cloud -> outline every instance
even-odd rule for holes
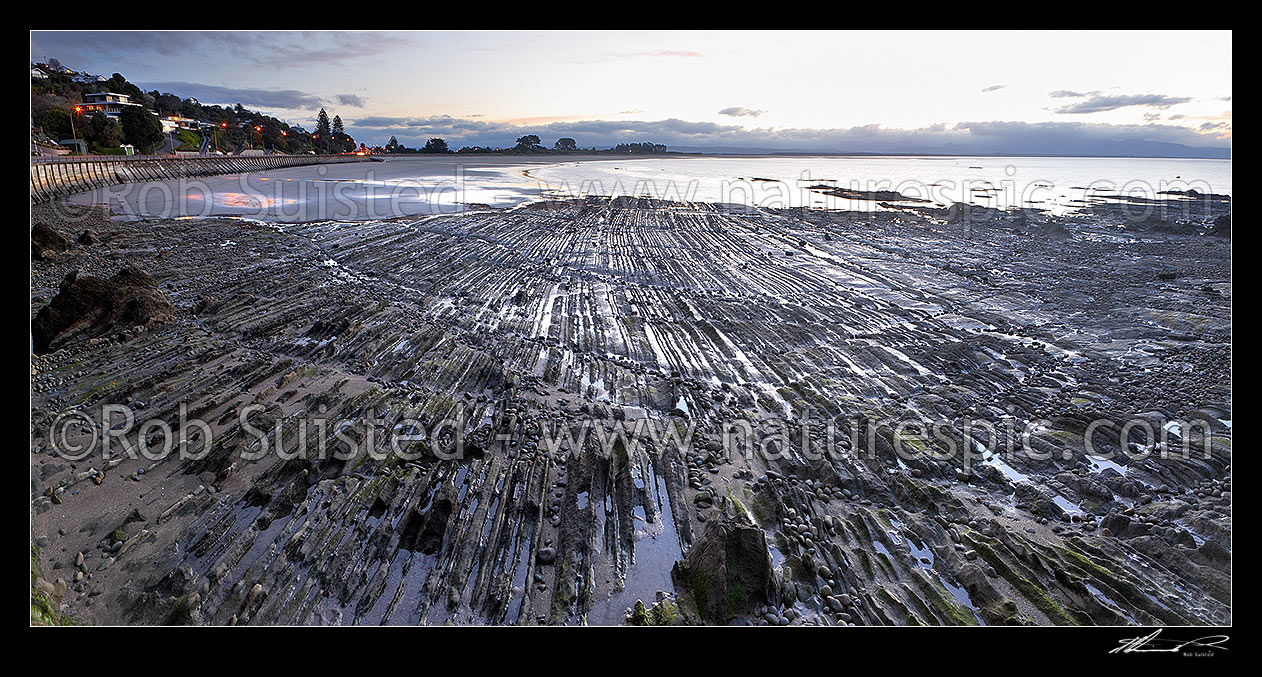
[[[366,99],[360,96],[351,94],[340,94],[336,96],[337,102],[341,104],[358,108],[363,108],[366,104]]]
[[[1193,100],[1189,97],[1174,97],[1158,94],[1112,95],[1107,95],[1096,92],[1085,94],[1061,90],[1050,94],[1057,98],[1081,98],[1085,100],[1054,109],[1057,114],[1088,114],[1135,106],[1154,108],[1164,110],[1178,104],[1186,103]]]
[[[675,57],[702,57],[703,53],[689,50],[655,50],[653,51],[639,52],[633,53],[640,56]]]
[[[718,114],[733,117],[758,117],[768,111],[741,107],[728,107],[718,111]]]
[[[184,98],[195,98],[204,103],[219,104],[240,104],[244,106],[291,110],[314,109],[324,105],[324,101],[316,95],[296,90],[277,90],[242,88],[233,88],[206,84],[183,82],[151,82],[137,85],[146,91],[157,90],[164,92],[170,92]]]
[[[1141,155],[1224,156],[1230,144],[1225,127],[1201,130],[1168,124],[1123,125],[1073,122],[1048,122],[1040,123],[985,121],[936,124],[913,129],[884,128],[878,125],[831,129],[791,128],[748,128],[737,125],[670,119],[652,121],[622,120],[577,120],[528,125],[443,116],[416,118],[378,116],[346,121],[348,129],[355,138],[371,143],[384,141],[394,134],[406,145],[422,145],[429,137],[443,137],[452,146],[510,147],[521,134],[536,134],[546,140],[564,136],[575,138],[581,147],[606,148],[625,141],[653,141],[675,149],[839,153],[1026,154],[1077,155]]]
[[[1079,98],[1089,96],[1095,94],[1100,94],[1097,92],[1083,93],[1071,90],[1056,90],[1049,93],[1049,96],[1055,98]]]
[[[206,57],[208,64],[222,63],[230,59],[262,68],[281,70],[333,66],[350,67],[365,59],[380,59],[388,49],[418,46],[417,37],[407,33],[373,32],[368,39],[362,33],[327,31],[204,31],[33,31],[31,35],[31,54],[33,59],[52,56],[75,68],[100,68],[94,64],[106,63],[114,67],[153,64],[153,58]]]
[[[643,58],[695,58],[704,57],[702,53],[690,50],[666,49],[653,50],[612,52],[596,54],[583,58],[573,60],[574,63],[583,64],[599,63],[620,60]]]
[[[1001,89],[1006,88],[1007,85],[1003,84],[998,84],[986,87],[981,90],[983,93],[987,93],[1000,90]]]

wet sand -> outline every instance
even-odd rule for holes
[[[453,213],[472,207],[508,208],[543,196],[545,187],[526,173],[530,168],[567,163],[624,159],[606,155],[526,156],[441,156],[385,157],[382,162],[315,166],[198,178],[119,185],[72,196],[68,202],[81,205],[107,205],[118,214],[175,217],[230,215],[276,222],[303,222],[329,219],[366,220]]]

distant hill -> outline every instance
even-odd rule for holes
[[[866,150],[858,151],[839,149],[810,150],[732,146],[671,146],[672,151],[687,153],[720,154],[783,155],[933,155],[956,156],[1030,156],[1053,157],[1140,157],[1165,158],[1231,159],[1230,147],[1216,148],[1195,148],[1181,144],[1132,139],[1119,141],[1101,142],[1086,142],[1061,146],[1063,152],[1049,153],[1030,148],[992,149],[981,151],[954,144],[919,147],[902,146],[881,150]]]

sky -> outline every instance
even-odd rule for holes
[[[510,146],[522,134],[536,134],[548,145],[561,136],[575,137],[580,147],[607,147],[623,141],[654,141],[678,150],[834,152],[938,152],[1092,154],[1200,154],[1224,157],[1231,145],[1231,32],[1066,31],[718,32],[697,31],[471,32],[32,31],[31,61],[57,58],[66,66],[108,76],[117,71],[147,91],[156,89],[209,103],[242,105],[312,129],[319,107],[342,117],[351,136],[370,145],[385,143],[392,135],[411,147],[440,136],[452,145]]]

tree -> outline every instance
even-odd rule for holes
[[[332,130],[331,137],[334,143],[333,151],[341,152],[350,152],[354,151],[356,147],[353,139],[346,133],[343,122],[339,115],[333,118],[331,129]]]
[[[316,136],[315,145],[319,148],[328,150],[332,131],[330,120],[325,108],[321,108],[318,114],[317,119]]]
[[[145,105],[150,105],[150,98],[139,87],[129,82],[120,73],[114,73],[110,79],[103,83],[105,90],[128,95],[134,103]]]
[[[444,139],[440,138],[431,138],[420,151],[423,153],[440,153],[444,154],[449,152],[448,146]]]
[[[249,109],[240,104],[223,106],[202,103],[193,98],[180,99],[172,94],[155,90],[146,93],[116,72],[109,80],[98,82],[77,82],[67,73],[54,67],[46,70],[48,77],[31,79],[31,120],[33,125],[43,127],[46,133],[58,140],[72,137],[70,124],[72,119],[78,138],[89,142],[89,148],[96,146],[115,147],[114,138],[126,142],[126,134],[116,120],[113,125],[105,125],[98,121],[95,129],[91,114],[73,114],[73,107],[81,102],[84,94],[106,90],[130,95],[131,102],[163,114],[174,113],[214,124],[213,141],[216,148],[231,148],[245,142],[257,142],[260,136],[266,146],[293,152],[301,152],[313,146],[312,132]],[[323,140],[321,145],[333,143],[330,120],[330,137]],[[354,148],[348,137],[343,144]]]
[[[577,150],[577,146],[576,141],[572,138],[564,137],[557,140],[554,145],[554,150],[563,151],[572,151]]]
[[[651,154],[649,153],[661,154],[667,152],[667,146],[648,142],[643,143],[621,143],[615,146],[612,150],[618,153],[630,153]]]
[[[142,108],[134,106],[123,106],[119,116],[123,137],[126,142],[134,146],[142,153],[148,153],[158,146],[164,138],[161,124],[153,114]]]
[[[197,119],[201,119],[205,117],[202,106],[194,99],[190,98],[182,101],[180,107],[180,114],[184,117]]]
[[[72,136],[71,113],[61,108],[51,108],[43,115],[42,124],[46,133],[54,140],[58,141]]]
[[[399,149],[400,145],[397,139],[397,137],[392,135],[389,141],[385,147],[388,152],[395,152]]]
[[[153,95],[155,100],[155,107],[159,113],[177,114],[180,112],[184,102],[177,96],[167,93],[157,93],[156,91],[150,94]]]
[[[516,140],[516,148],[520,150],[538,150],[541,146],[541,141],[539,137],[535,135],[527,135],[521,137]]]
[[[99,112],[94,112],[89,119],[89,123],[84,137],[91,142],[103,148],[115,148],[121,144],[122,134],[121,126],[118,121],[112,119]]]

